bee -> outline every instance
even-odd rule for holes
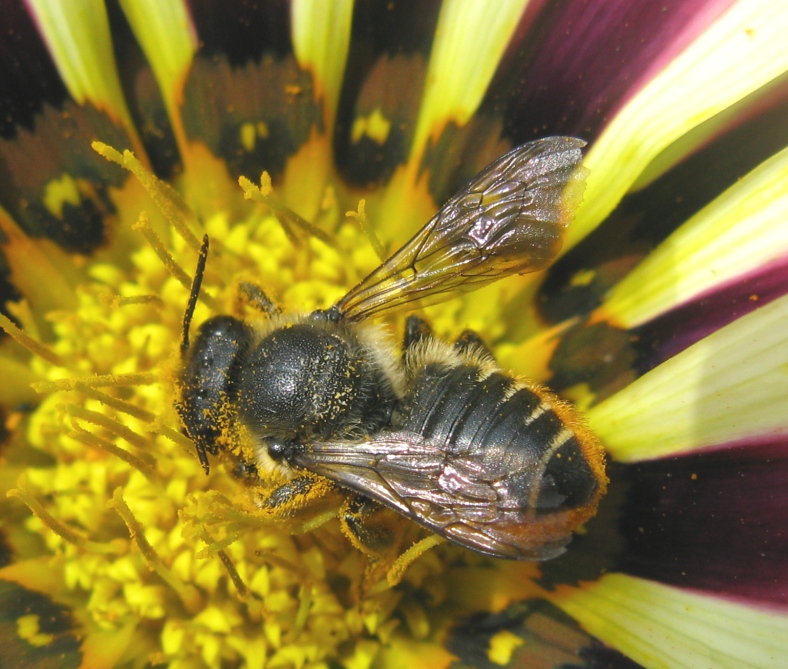
[[[241,463],[244,478],[279,465],[289,473],[290,481],[272,493],[266,506],[306,494],[317,479],[354,495],[349,515],[358,520],[379,504],[388,507],[457,544],[493,557],[539,561],[562,554],[574,530],[593,515],[607,484],[602,446],[585,426],[575,409],[542,387],[502,371],[478,334],[466,330],[452,345],[435,337],[423,319],[409,316],[401,349],[392,344],[372,319],[414,303],[436,303],[510,275],[548,267],[560,251],[568,218],[561,205],[563,189],[578,179],[583,141],[567,137],[549,137],[515,148],[493,162],[448,201],[416,235],[331,307],[306,313],[281,314],[262,292],[246,289],[266,316],[253,324],[226,314],[206,320],[190,345],[189,328],[207,256],[206,235],[184,320],[178,413],[207,474],[210,455],[231,451],[234,432],[241,426],[253,437],[254,463]]]

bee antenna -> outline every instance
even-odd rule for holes
[[[203,238],[199,253],[197,265],[191,287],[188,301],[183,320],[182,341],[181,339],[180,352],[182,357],[187,353],[190,344],[189,339],[189,331],[194,312],[199,295],[206,264],[209,246],[209,238],[206,233]]]

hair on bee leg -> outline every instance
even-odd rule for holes
[[[466,328],[455,341],[453,345],[454,349],[460,354],[481,353],[487,356],[493,361],[495,361],[494,355],[479,334],[472,330]]]
[[[249,305],[259,311],[270,316],[279,313],[281,311],[259,286],[250,282],[243,281],[238,284],[238,296],[243,303]]]
[[[387,511],[379,504],[365,497],[357,495],[351,495],[343,504],[340,511],[340,523],[345,534],[354,546],[362,552],[373,558],[379,558],[394,546],[398,534],[392,524],[387,522],[391,517]]]
[[[432,329],[428,323],[423,319],[415,315],[411,315],[406,319],[404,336],[403,341],[403,356],[417,344],[428,338],[432,338]]]

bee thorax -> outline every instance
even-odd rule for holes
[[[301,440],[344,435],[361,421],[368,420],[371,408],[374,418],[376,405],[385,400],[380,381],[352,338],[333,332],[321,323],[299,323],[274,330],[249,352],[239,373],[238,396],[238,410],[241,420],[259,435],[287,440]]]

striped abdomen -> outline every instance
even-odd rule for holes
[[[397,429],[422,435],[429,443],[440,444],[444,451],[475,465],[474,479],[481,478],[497,489],[508,492],[504,497],[538,517],[543,514],[596,506],[604,473],[598,446],[576,419],[574,410],[540,387],[526,384],[499,371],[486,374],[479,365],[465,364],[456,366],[434,363],[422,367],[418,372],[403,408],[404,419]]]

